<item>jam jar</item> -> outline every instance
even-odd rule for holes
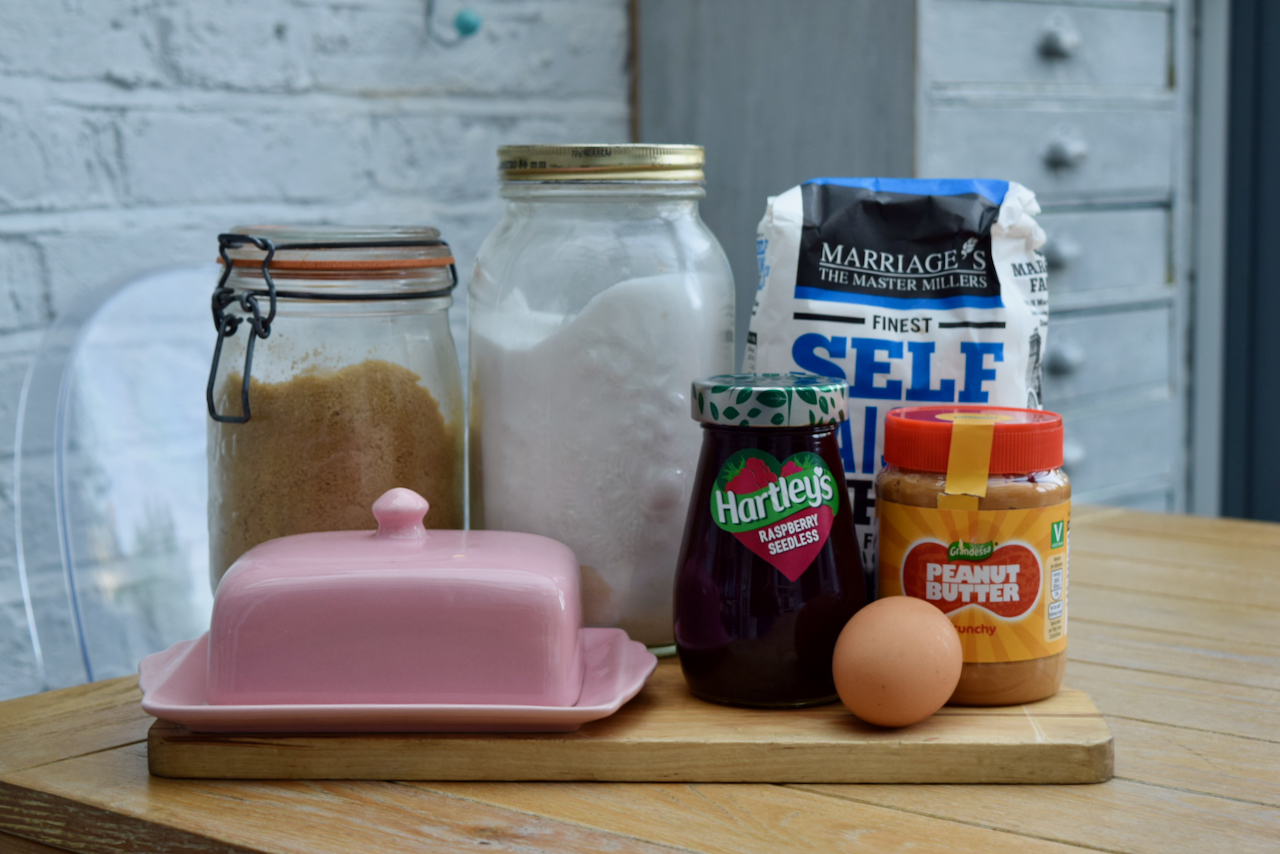
[[[697,697],[725,704],[767,707],[796,707],[829,703],[837,698],[832,676],[832,653],[839,634],[851,616],[866,603],[866,590],[837,443],[838,422],[846,418],[847,384],[843,380],[796,373],[720,375],[693,381],[692,416],[703,427],[703,443],[677,568],[674,603],[676,649],[689,688]]]

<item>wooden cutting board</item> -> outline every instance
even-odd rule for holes
[[[816,783],[1094,783],[1112,778],[1114,744],[1107,723],[1085,693],[1067,688],[1040,703],[998,708],[945,708],[925,722],[894,731],[861,723],[838,703],[815,708],[782,711],[742,709],[711,704],[690,696],[675,660],[662,661],[641,693],[612,717],[586,724],[577,732],[550,734],[399,734],[263,735],[194,733],[177,724],[159,720],[149,730],[148,750],[150,773],[163,777],[230,779],[337,779],[465,781],[602,781]]]

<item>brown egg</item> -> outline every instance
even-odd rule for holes
[[[891,596],[871,603],[855,614],[840,634],[834,650],[833,675],[839,697],[854,715],[869,723],[889,727],[905,726],[925,719],[942,707],[955,689],[961,673],[963,658],[959,635],[948,617],[932,604],[913,597]]]

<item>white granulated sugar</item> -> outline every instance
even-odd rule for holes
[[[624,281],[596,296],[572,319],[525,312],[473,316],[471,354],[477,379],[472,428],[481,448],[473,482],[482,488],[484,528],[544,534],[572,547],[583,569],[584,619],[588,625],[618,625],[635,639],[651,645],[672,642],[672,583],[701,442],[701,431],[690,415],[689,387],[693,377],[730,371],[733,348],[725,333],[732,310],[729,283],[679,273]]]

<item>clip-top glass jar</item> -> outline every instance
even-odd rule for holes
[[[1048,411],[984,406],[933,406],[892,409],[885,419],[884,467],[876,477],[876,490],[880,596],[908,594],[930,602],[946,613],[959,631],[965,664],[950,703],[981,706],[1018,704],[1046,698],[1059,689],[1066,669],[1068,560],[1071,484],[1063,469],[1063,426],[1061,416]]]
[[[243,226],[218,237],[223,271],[212,300],[219,337],[207,387],[209,486],[210,574],[214,588],[237,557],[260,542],[290,534],[369,527],[367,506],[392,487],[409,487],[430,501],[429,527],[461,528],[463,520],[463,410],[458,360],[447,317],[457,276],[449,248],[434,228],[354,228]]]
[[[866,587],[836,438],[838,423],[847,417],[847,382],[805,374],[743,374],[710,377],[693,382],[692,416],[703,428],[704,440],[680,556],[675,591],[675,634],[680,663],[691,692],[707,700],[737,705],[785,707],[816,705],[837,699],[831,668],[835,643],[847,622],[866,602]]]
[[[515,146],[499,149],[506,215],[480,248],[470,286],[471,526],[542,534],[569,544],[581,562],[584,620],[591,626],[617,626],[651,647],[671,644],[671,588],[686,504],[692,488],[700,435],[687,418],[689,382],[693,377],[732,370],[733,282],[723,250],[698,216],[704,150],[696,146],[613,145],[609,146]]]

